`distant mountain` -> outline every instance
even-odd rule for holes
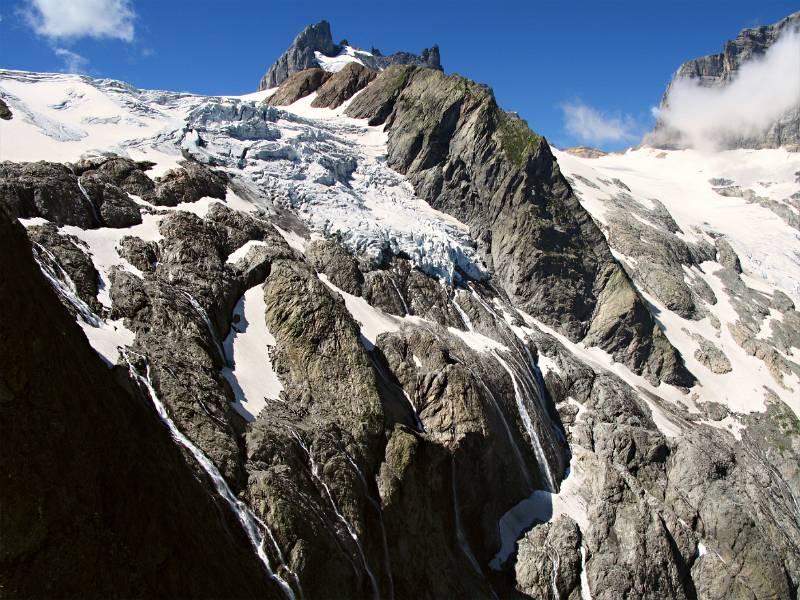
[[[375,48],[367,51],[350,46],[345,39],[337,45],[333,41],[329,23],[324,20],[316,24],[309,25],[297,35],[291,45],[276,61],[262,78],[257,89],[262,90],[277,87],[291,75],[309,68],[322,68],[331,72],[336,72],[349,62],[358,62],[373,70],[380,71],[391,65],[398,64],[421,66],[442,71],[438,45],[425,49],[418,55],[403,51],[384,56]]]
[[[690,80],[705,88],[727,88],[736,78],[742,66],[764,56],[783,35],[791,30],[800,31],[800,12],[795,12],[774,24],[741,30],[735,39],[726,41],[722,53],[707,55],[688,61],[679,67],[664,95],[660,108],[662,114],[669,105],[670,94],[678,83]],[[800,143],[800,96],[794,107],[756,133],[743,131],[733,136],[726,136],[724,146],[728,148],[771,148]],[[681,147],[687,145],[683,132],[673,127],[661,117],[653,133],[645,140],[652,145],[662,147]]]

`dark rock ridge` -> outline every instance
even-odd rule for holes
[[[315,52],[332,57],[338,55],[343,49],[342,45],[334,44],[329,23],[323,20],[316,24],[310,25],[300,32],[289,47],[268,70],[259,83],[258,89],[262,90],[276,87],[283,83],[288,77],[305,69],[322,67],[316,57]],[[385,57],[378,52],[360,52],[357,57],[367,67],[373,70],[382,70],[393,64],[412,64],[441,70],[440,58],[438,45],[424,50],[418,55],[406,52],[398,52]]]
[[[603,234],[577,200],[544,139],[530,130],[524,121],[499,109],[490,89],[455,75],[447,76],[436,70],[394,65],[381,73],[345,110],[349,116],[369,119],[369,124],[387,124],[389,165],[408,176],[417,194],[435,208],[451,214],[470,226],[489,266],[513,301],[528,313],[575,340],[602,347],[617,359],[656,382],[660,380],[679,385],[690,385],[694,378],[684,369],[681,358],[662,333],[623,269],[611,254]]]
[[[773,24],[745,29],[740,32],[735,39],[726,41],[722,53],[708,55],[688,61],[679,67],[662,100],[662,109],[667,105],[670,89],[676,81],[690,79],[705,87],[724,88],[736,77],[741,67],[748,62],[764,55],[769,48],[787,31],[800,31],[800,12],[796,12]],[[784,145],[793,145],[800,144],[800,98],[796,106],[769,126],[767,130],[756,136],[742,136],[738,138],[725,140],[725,145],[730,148],[775,148]],[[657,147],[680,147],[684,144],[679,131],[672,130],[662,122],[657,122],[654,131],[646,137],[645,142]]]
[[[0,97],[0,119],[5,120],[10,120],[14,114],[12,112],[4,100]]]
[[[11,218],[44,218],[59,226],[72,225],[84,228],[110,227],[125,228],[142,223],[141,208],[128,194],[138,195],[145,201],[162,206],[173,206],[185,202],[194,202],[204,197],[225,199],[227,178],[195,162],[184,161],[183,166],[169,171],[154,181],[145,172],[153,164],[117,157],[102,157],[82,160],[72,166],[42,161],[34,163],[0,162],[0,209]]]
[[[291,75],[281,84],[278,90],[264,101],[264,104],[272,106],[284,106],[289,105],[302,98],[316,91],[327,81],[331,78],[331,74],[319,68],[309,68]]]
[[[9,315],[0,320],[0,420],[2,430],[0,520],[3,541],[0,553],[0,588],[3,598],[149,598],[172,597],[215,598],[280,598],[281,594],[262,568],[245,534],[229,507],[215,496],[206,477],[176,445],[146,400],[130,383],[123,369],[110,370],[98,357],[71,316],[62,307],[33,260],[23,228],[0,213],[0,301]]]
[[[312,107],[321,107],[336,108],[370,83],[376,77],[377,73],[357,63],[353,62],[345,66],[342,70],[335,74],[318,89],[317,96],[312,103]]]

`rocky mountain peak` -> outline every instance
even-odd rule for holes
[[[321,68],[327,71],[336,72],[349,62],[357,62],[372,70],[380,71],[394,64],[408,64],[442,70],[439,47],[435,44],[431,47],[422,50],[419,55],[401,51],[385,56],[375,47],[368,51],[350,46],[346,39],[337,44],[333,42],[330,25],[327,21],[323,20],[308,26],[296,36],[290,47],[277,59],[262,78],[258,87],[259,91],[279,86],[291,75],[310,68]]]
[[[700,88],[727,90],[740,74],[743,66],[765,58],[768,52],[781,39],[791,32],[800,35],[800,10],[773,24],[744,29],[732,40],[726,41],[722,52],[699,57],[682,64],[675,73],[663,97],[659,108],[660,116],[654,130],[644,141],[656,147],[674,148],[690,145],[689,137],[667,117],[671,104],[670,97],[677,87],[692,82]],[[735,133],[727,132],[720,141],[725,148],[773,148],[800,143],[800,95],[788,110],[756,128],[743,128]]]

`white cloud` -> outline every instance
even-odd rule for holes
[[[29,6],[25,12],[26,19],[37,34],[53,40],[74,39],[84,37],[119,39],[128,42],[132,42],[135,34],[134,29],[135,14],[129,0],[27,0]]]
[[[55,48],[54,51],[56,55],[64,61],[65,67],[65,72],[70,73],[84,73],[88,64],[88,60],[79,54],[64,48]]]
[[[622,142],[631,141],[637,138],[636,131],[638,127],[634,119],[626,115],[611,115],[603,113],[579,101],[575,101],[562,104],[562,108],[564,115],[564,122],[567,132],[579,139],[582,143],[595,144],[601,144],[611,142]]]
[[[762,57],[751,60],[741,66],[735,78],[725,87],[701,87],[695,79],[681,79],[674,82],[669,91],[665,107],[656,113],[661,124],[679,133],[683,142],[693,147],[708,148],[723,144],[727,140],[758,135],[766,131],[770,125],[788,112],[800,106],[800,32],[786,32]]]

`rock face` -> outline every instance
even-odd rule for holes
[[[544,139],[532,132],[524,121],[499,109],[490,90],[458,76],[446,76],[435,70],[395,65],[383,73],[347,107],[347,115],[368,119],[371,125],[386,123],[390,166],[407,175],[417,194],[435,207],[469,224],[488,264],[513,300],[527,312],[576,340],[581,339],[604,348],[618,359],[655,381],[661,380],[688,386],[693,380],[683,367],[679,355],[667,342],[622,268],[612,256],[603,235],[579,203],[563,176]]]
[[[214,496],[209,481],[192,467],[153,414],[147,402],[128,382],[124,371],[110,370],[90,347],[77,324],[61,305],[35,265],[23,229],[0,213],[0,301],[16,318],[0,320],[0,399],[4,449],[0,461],[3,484],[0,524],[4,539],[0,559],[0,585],[4,596],[29,598],[126,596],[132,598],[189,596],[200,598],[241,597],[282,597],[254,555],[243,530],[227,506]]]
[[[357,63],[353,62],[347,64],[342,70],[335,74],[318,90],[318,95],[311,104],[315,107],[321,107],[336,108],[370,83],[377,74],[373,71]]]
[[[796,12],[774,24],[741,30],[735,39],[726,42],[722,53],[704,56],[687,62],[680,66],[666,92],[662,101],[662,108],[667,104],[671,87],[678,81],[687,79],[697,82],[700,86],[714,88],[724,88],[735,78],[743,65],[764,55],[767,50],[786,32],[800,30],[800,12]],[[782,146],[800,144],[800,102],[759,135],[749,135],[724,140],[727,148],[774,148]],[[647,143],[659,147],[681,147],[684,143],[679,131],[670,130],[664,123],[658,122],[654,131],[646,139]]]
[[[295,73],[288,77],[274,94],[265,100],[265,104],[273,106],[282,106],[289,105],[302,98],[316,91],[327,81],[331,78],[331,74],[319,68],[310,68],[305,70]]]
[[[475,598],[703,600],[795,598],[800,584],[800,428],[790,404],[800,369],[792,359],[800,345],[800,318],[793,293],[755,285],[746,244],[714,230],[685,224],[685,212],[669,214],[670,199],[642,198],[637,179],[614,167],[601,178],[592,173],[614,157],[581,162],[569,180],[560,173],[579,159],[552,149],[520,119],[499,109],[488,87],[417,66],[392,66],[379,73],[353,62],[335,74],[312,67],[289,76],[278,91],[288,103],[314,90],[321,106],[349,105],[345,113],[385,128],[382,132],[333,112],[270,106],[247,100],[148,92],[91,80],[119,103],[153,115],[167,106],[185,119],[133,146],[157,160],[181,151],[188,162],[154,180],[146,174],[152,164],[107,154],[66,165],[4,163],[0,188],[3,212],[22,219],[32,244],[0,213],[0,416],[12,448],[0,458],[3,541],[0,550],[0,588],[11,597],[89,596],[267,598]],[[752,409],[742,414],[713,388],[715,377],[736,377]],[[681,348],[699,381],[685,395],[668,385],[693,383],[655,317]],[[250,534],[264,541],[257,554],[230,508],[252,516]],[[764,383],[762,367],[741,371],[755,356],[768,368],[787,403]],[[716,178],[710,185],[744,195],[734,180]],[[143,222],[123,220],[132,202]],[[74,78],[76,95],[89,78]],[[602,201],[603,213],[586,211]]]
[[[329,23],[323,20],[318,23],[307,26],[294,40],[291,45],[268,70],[259,83],[258,90],[270,89],[279,86],[291,75],[310,68],[318,68],[322,66],[315,53],[318,52],[327,57],[333,57],[345,50],[342,46],[334,44]],[[419,56],[406,52],[400,52],[387,56],[374,52],[356,51],[358,59],[363,65],[373,70],[382,70],[393,64],[412,64],[441,70],[440,58],[438,45],[422,51]]]
[[[0,119],[5,120],[10,120],[13,116],[13,114],[4,100],[0,97]]]

